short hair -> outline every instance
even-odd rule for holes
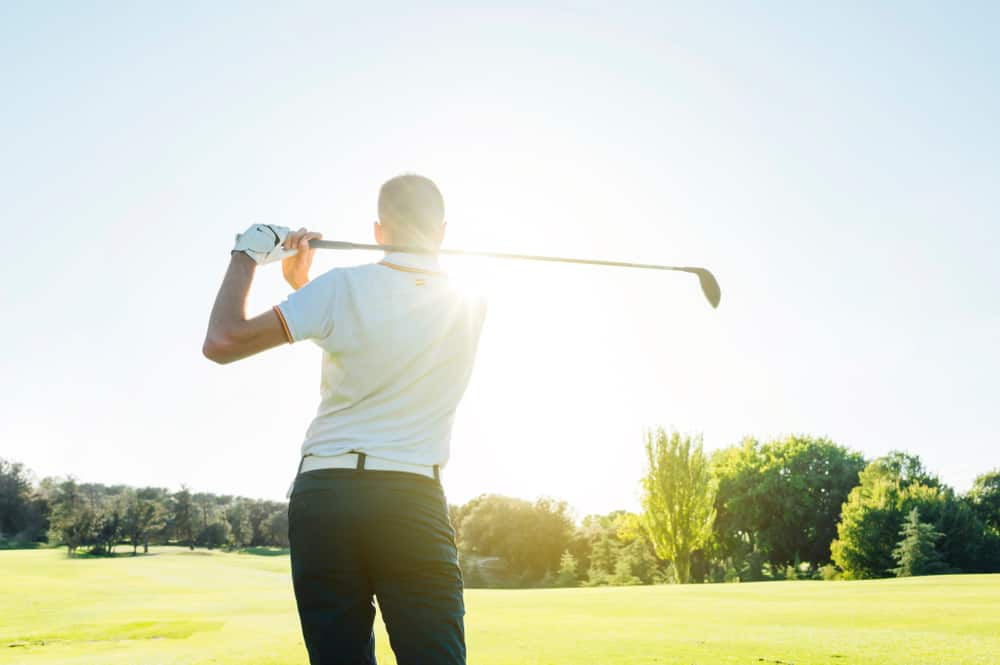
[[[442,194],[436,185],[428,178],[415,174],[403,174],[388,180],[381,186],[378,199],[378,214],[380,223],[390,226],[406,242],[420,242],[444,223],[444,203]]]

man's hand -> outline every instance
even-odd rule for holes
[[[276,225],[262,224],[253,224],[243,233],[237,235],[233,253],[240,252],[252,259],[258,266],[286,258],[289,254],[283,245],[290,233],[288,228]]]
[[[282,260],[282,270],[284,278],[293,289],[297,290],[309,282],[309,270],[313,259],[314,249],[310,249],[308,244],[310,240],[322,238],[322,233],[312,232],[300,227],[298,231],[290,232],[284,240],[282,246],[284,250],[295,252]]]

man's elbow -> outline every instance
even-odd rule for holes
[[[202,351],[204,356],[208,359],[218,364],[227,364],[239,359],[240,355],[238,353],[237,346],[232,338],[226,335],[209,333],[204,340]]]

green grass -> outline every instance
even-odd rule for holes
[[[772,663],[859,665],[986,665],[1000,662],[1000,576],[956,576],[863,582],[804,582],[547,590],[469,590],[466,596],[470,662],[476,665],[598,664],[603,665],[650,664],[702,665]],[[63,550],[1,551],[0,559],[0,663],[51,664],[282,664],[307,662],[291,594],[288,557],[156,548],[150,556],[67,560]],[[377,620],[378,655],[381,664],[394,663],[381,622]]]

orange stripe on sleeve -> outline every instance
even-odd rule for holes
[[[294,341],[284,316],[277,304],[273,309],[277,316],[280,322],[288,342],[290,344],[294,343]]]

